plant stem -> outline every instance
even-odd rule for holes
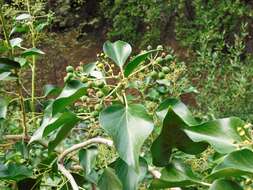
[[[1,2],[0,6],[1,4],[0,11],[0,20],[2,24],[3,29],[4,37],[9,47],[9,48],[13,49],[11,48],[11,45],[8,35],[5,21],[4,16],[2,12],[2,0]],[[11,51],[11,55],[12,53],[13,50],[12,50]]]
[[[77,144],[76,144],[62,152],[58,157],[58,159],[57,163],[59,171],[68,179],[71,185],[73,190],[79,190],[79,188],[75,180],[71,174],[64,166],[64,158],[69,154],[75,151],[76,151],[81,148],[86,147],[92,144],[104,144],[111,147],[112,145],[113,147],[113,142],[110,140],[99,137],[95,137],[97,138],[93,138],[81,143]]]
[[[33,125],[35,128],[36,123],[35,118],[35,88],[36,72],[36,58],[34,54],[32,57],[32,67],[31,65],[32,76],[31,99],[31,103],[32,117]],[[35,48],[36,48],[36,36],[33,24],[33,19],[32,17],[32,21],[29,28],[30,28],[31,37],[32,43],[32,47]],[[26,1],[28,13],[32,16],[30,7],[30,3],[29,0]]]
[[[23,132],[24,138],[25,140],[28,136],[28,131],[26,123],[26,116],[24,102],[24,98],[22,92],[21,83],[20,78],[18,73],[18,75],[17,84],[19,96],[20,102],[20,106],[22,114],[22,120]]]

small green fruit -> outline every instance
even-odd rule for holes
[[[87,102],[88,97],[86,96],[82,96],[81,99],[81,101],[85,102],[86,100]]]
[[[162,67],[162,72],[166,74],[168,74],[170,70],[169,67]]]
[[[101,104],[96,104],[94,108],[95,108],[96,111],[101,111],[103,109],[103,105]]]
[[[175,58],[170,54],[168,54],[165,58],[166,61],[171,61]]]
[[[96,94],[96,96],[100,98],[104,96],[104,93],[102,91],[98,91]]]
[[[151,77],[153,78],[157,78],[158,74],[156,71],[152,71],[150,74]]]
[[[67,66],[66,68],[66,72],[70,73],[74,72],[74,67],[72,66]]]
[[[95,86],[99,88],[103,88],[104,84],[104,82],[100,80],[95,82]]]
[[[164,63],[163,62],[163,58],[162,57],[158,57],[156,60],[158,64]]]
[[[158,77],[160,79],[164,79],[165,78],[165,74],[163,72],[159,72]]]
[[[94,111],[90,114],[94,117],[95,117],[99,115],[99,112],[98,111]]]

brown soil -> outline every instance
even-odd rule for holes
[[[63,33],[57,33],[50,34],[50,36],[44,41],[41,49],[47,54],[40,59],[37,64],[37,90],[39,93],[45,84],[49,84],[62,85],[63,83],[63,79],[66,74],[65,69],[67,65],[77,66],[80,62],[87,63],[92,62],[96,60],[96,54],[100,52],[102,48],[102,42],[96,40],[91,38],[91,41],[85,40],[87,41],[79,42],[75,39],[77,39],[78,33],[74,31]]]

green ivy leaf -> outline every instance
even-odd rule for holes
[[[243,190],[243,188],[238,184],[232,181],[223,179],[221,179],[214,181],[214,182],[209,189],[210,190]]]
[[[177,148],[182,151],[189,154],[197,154],[203,152],[207,147],[207,143],[197,143],[191,140],[186,134],[183,130],[188,125],[195,125],[198,123],[193,117],[190,112],[185,105],[181,102],[175,99],[168,99],[159,106],[157,113],[159,117],[163,120],[163,127],[161,132],[157,139],[153,143],[151,149],[153,160],[153,164],[157,166],[162,167],[167,165],[171,162],[169,162],[171,154],[173,148]]]
[[[3,119],[5,119],[7,114],[7,108],[8,104],[7,100],[1,97],[0,98],[0,120]]]
[[[12,70],[12,69],[16,69],[20,68],[20,64],[16,61],[6,57],[2,57],[1,59],[0,57],[0,72],[6,72],[6,71],[8,72]]]
[[[114,105],[110,106],[103,110],[100,114],[99,120],[102,127],[112,138],[114,142],[116,148],[122,160],[123,160],[130,166],[138,170],[139,164],[139,156],[141,147],[147,138],[153,130],[153,124],[151,119],[146,112],[145,108],[142,105],[134,104],[126,107],[123,105]]]
[[[232,152],[224,157],[224,160],[215,167],[212,172],[208,177],[208,178],[215,179],[223,177],[227,177],[247,175],[252,175],[253,173],[253,161],[252,163],[253,157],[253,153],[251,150],[247,149],[241,149],[243,150],[239,150]]]
[[[172,148],[177,148],[182,151],[188,154],[196,154],[201,152],[205,149],[207,145],[206,143],[210,144],[214,149],[220,153],[228,153],[233,151],[237,149],[240,143],[246,139],[245,137],[241,137],[238,133],[238,129],[243,127],[244,122],[238,118],[229,118],[214,120],[199,124],[192,116],[191,114],[184,104],[176,100],[170,99],[162,103],[158,110],[158,114],[160,118],[164,119],[162,132],[154,142],[151,149],[153,157],[153,161],[155,165],[160,166],[164,166],[169,163],[169,158]]]
[[[29,144],[36,141],[40,141],[41,140],[52,132],[58,129],[59,129],[58,133],[57,131],[54,138],[49,143],[49,152],[58,145],[60,141],[64,139],[68,133],[74,126],[79,120],[74,113],[71,112],[66,110],[62,113],[58,112],[57,114],[53,115],[52,114],[52,108],[53,102],[46,108],[43,120],[41,125],[34,133],[30,140]]]
[[[80,150],[79,153],[79,157],[80,165],[83,167],[85,175],[85,178],[91,182],[96,184],[98,180],[98,175],[94,169],[96,164],[96,157],[98,154],[98,152],[97,147],[91,147],[89,148]]]
[[[130,55],[132,51],[131,45],[125,42],[120,40],[113,43],[109,42],[111,41],[106,41],[103,46],[103,50],[105,54],[115,62],[117,66],[119,66],[122,70],[123,66]]]
[[[31,169],[28,169],[27,167],[20,165],[18,165],[10,163],[11,164],[6,165],[0,164],[0,179],[3,180],[11,180],[18,181],[24,179],[28,177],[32,177],[33,174]]]
[[[45,85],[43,90],[44,92],[44,96],[55,95],[55,94],[58,95],[61,91],[62,90],[58,87],[54,85],[48,84],[49,85]]]
[[[164,120],[170,108],[174,111],[176,115],[180,116],[185,124],[191,126],[197,125],[200,123],[195,120],[195,119],[188,108],[186,107],[184,103],[183,104],[180,100],[173,98],[168,98],[160,104],[157,110],[157,114],[161,120]]]
[[[211,121],[195,126],[189,127],[184,129],[184,131],[193,141],[198,142],[207,142],[218,152],[222,154],[230,153],[231,152],[237,149],[238,149],[240,143],[247,139],[246,138],[239,135],[238,130],[239,128],[243,128],[244,124],[244,123],[241,119],[234,117],[229,118],[219,119]]]
[[[115,172],[121,181],[123,186],[123,189],[126,190],[137,190],[140,182],[144,179],[148,171],[148,165],[145,159],[141,158],[139,159],[140,167],[139,171],[137,172],[131,167],[128,166],[122,159],[118,158],[112,165],[115,170]]]
[[[63,111],[67,105],[69,105],[73,103],[81,97],[86,94],[87,86],[87,84],[83,84],[83,83],[77,80],[71,80],[73,81],[69,81],[62,90],[60,94],[55,100],[53,103],[53,107],[52,112],[54,115],[55,113]]]
[[[16,33],[27,33],[29,30],[29,26],[20,24],[21,25],[18,25],[12,28],[11,32],[10,32],[9,36],[11,36]]]
[[[112,168],[106,168],[103,173],[98,182],[98,186],[100,190],[123,190],[123,188],[121,182],[117,176]]]
[[[31,48],[26,50],[21,54],[23,57],[34,56],[38,55],[42,55],[46,54],[42,51],[36,48]]]
[[[95,70],[96,66],[96,62],[92,62],[94,63],[84,64],[83,67],[83,72],[88,75]]]
[[[72,117],[68,119],[70,120],[65,121],[64,124],[59,127],[56,132],[53,138],[50,138],[48,145],[48,151],[51,152],[55,149],[55,148],[61,141],[65,139],[71,130],[79,120],[73,113],[72,115],[70,111],[68,117]]]
[[[161,176],[159,179],[155,179],[152,181],[151,188],[154,189],[163,189],[173,187],[183,187],[196,184],[201,184],[201,180],[197,175],[193,173],[189,166],[188,166],[177,160],[173,161],[161,171]]]
[[[27,65],[29,63],[25,58],[21,57],[15,57],[14,60],[19,63],[20,66],[23,67]]]
[[[148,51],[144,53],[142,53],[133,58],[126,66],[124,70],[124,74],[127,78],[140,64],[148,58],[148,56],[154,52],[159,51],[157,50],[152,50]]]

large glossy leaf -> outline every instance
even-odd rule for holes
[[[193,126],[199,124],[199,122],[197,122],[190,111],[186,106],[186,105],[179,100],[174,98],[168,98],[160,104],[157,110],[157,114],[162,121],[166,116],[170,107],[174,112],[174,113],[180,117],[186,125]]]
[[[94,168],[95,168],[96,161],[96,157],[98,154],[98,152],[97,147],[91,147],[89,148],[80,150],[79,153],[79,159],[80,163],[84,170],[85,178],[89,181],[96,184],[98,179],[98,175],[95,170]]]
[[[243,142],[245,139],[245,137],[241,137],[238,133],[238,128],[244,126],[244,122],[238,118],[228,118],[215,120],[199,124],[193,117],[189,111],[184,104],[176,100],[170,99],[162,103],[158,110],[158,115],[162,120],[164,117],[162,132],[154,142],[151,149],[153,157],[154,164],[158,166],[164,166],[169,163],[169,158],[172,148],[177,148],[186,153],[191,154],[196,154],[202,152],[206,147],[207,143],[211,145],[214,149],[220,153],[228,153],[233,151],[237,149],[239,143]]]
[[[7,114],[7,110],[8,102],[5,98],[0,97],[0,120],[3,119],[5,119]]]
[[[211,121],[196,126],[188,127],[190,128],[185,128],[184,131],[193,141],[198,142],[204,141],[209,143],[214,149],[220,153],[229,153],[235,150],[239,147],[239,144],[245,140],[246,140],[245,137],[240,136],[237,129],[241,128],[244,126],[244,122],[238,118],[232,117],[230,118],[219,119]]]
[[[53,104],[53,111],[52,109],[53,114],[60,112],[65,109],[66,106],[71,104],[73,103],[85,94],[87,89],[87,85],[80,82],[81,81],[76,80],[72,80],[67,83],[63,89],[60,94],[55,100]]]
[[[50,138],[48,145],[48,151],[51,152],[55,149],[55,148],[61,141],[65,139],[71,130],[79,120],[75,115],[70,112],[65,112],[70,116],[67,116],[72,118],[70,118],[64,122],[65,123],[58,128],[53,137]]]
[[[98,184],[99,190],[123,190],[123,188],[121,182],[117,176],[112,168],[106,168],[103,173],[98,182]]]
[[[43,90],[44,92],[44,96],[55,95],[55,94],[58,95],[61,91],[62,90],[58,87],[54,85],[48,84],[49,85],[45,85]]]
[[[26,167],[21,165],[11,164],[6,165],[0,164],[0,179],[3,180],[14,180],[16,181],[24,179],[28,177],[32,177],[32,170],[31,170]]]
[[[1,59],[0,57],[0,72],[9,72],[10,70],[20,68],[20,64],[16,61],[6,57],[2,57]]]
[[[130,75],[138,66],[150,56],[150,54],[153,54],[151,53],[158,51],[156,50],[151,50],[149,51],[148,51],[144,53],[142,53],[133,58],[126,66],[124,70],[124,74],[126,77]]]
[[[58,129],[58,130],[55,135],[51,140],[49,143],[49,151],[56,147],[59,142],[65,138],[68,133],[74,126],[79,120],[76,116],[76,115],[69,111],[65,110],[65,112],[58,112],[57,114],[53,115],[52,114],[52,107],[52,103],[46,108],[43,120],[41,125],[35,132],[31,138],[30,143],[41,140],[52,132]]]
[[[101,112],[99,119],[100,123],[102,127],[112,138],[114,142],[116,148],[122,160],[123,160],[130,166],[138,170],[140,149],[144,142],[153,130],[153,124],[151,118],[147,114],[145,108],[141,105],[137,104],[133,104],[126,107],[123,105],[113,105],[108,107]]]
[[[168,99],[159,106],[158,111],[158,115],[163,121],[163,127],[161,132],[157,139],[153,143],[151,149],[153,160],[153,164],[160,167],[168,165],[170,160],[171,153],[173,148],[177,148],[186,153],[191,154],[197,154],[203,152],[207,147],[207,143],[196,143],[187,136],[183,130],[185,126],[191,125],[195,125],[198,123],[193,117],[185,105],[179,101],[175,99]]]
[[[92,62],[94,63],[84,64],[83,67],[83,72],[88,75],[95,70],[96,66],[96,62]]]
[[[243,190],[243,188],[238,184],[232,181],[223,179],[221,179],[214,181],[214,182],[209,189],[210,190]]]
[[[208,177],[213,179],[215,178],[226,177],[238,176],[247,175],[252,175],[253,173],[253,153],[251,150],[247,149],[241,149],[243,150],[238,150],[231,153],[225,156],[223,161],[214,168],[210,176]]]
[[[123,66],[130,55],[132,50],[131,45],[123,41],[117,41],[113,43],[109,42],[111,41],[106,41],[103,46],[103,50],[105,54],[115,62],[117,66],[119,66],[122,70]]]
[[[133,168],[128,166],[123,160],[119,158],[113,163],[113,167],[115,170],[116,175],[118,176],[122,183],[123,187],[124,190],[137,190],[140,183],[144,178],[146,175],[148,171],[148,165],[145,159],[141,158],[140,157],[139,163],[140,161],[140,168],[138,172],[133,169]]]
[[[179,161],[172,161],[167,167],[162,170],[160,179],[154,179],[151,185],[152,189],[163,189],[173,187],[183,187],[196,184],[200,184],[201,183],[201,179],[195,174],[192,171],[189,166],[186,165]]]

